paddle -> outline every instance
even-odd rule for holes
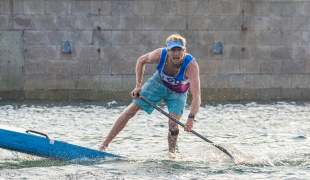
[[[141,97],[138,93],[137,95],[138,97],[151,106],[157,110],[170,119],[181,126],[184,127],[184,124],[179,121],[167,113],[157,106],[153,104],[148,100],[142,96]],[[236,164],[238,164],[234,157],[230,154],[227,150],[220,146],[215,144],[211,141],[201,135],[195,131],[193,130],[191,130],[191,134],[192,133],[199,137],[205,141],[212,144],[214,146],[223,152],[230,157],[231,161]]]

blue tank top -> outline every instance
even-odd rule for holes
[[[161,78],[166,86],[170,89],[174,91],[179,93],[183,93],[187,91],[190,86],[189,79],[185,77],[186,69],[189,64],[195,59],[194,57],[187,53],[185,53],[185,57],[180,67],[179,71],[177,75],[173,77],[174,76],[169,76],[163,73],[162,71],[164,67],[165,63],[167,59],[167,49],[163,47],[161,55],[160,60],[157,66],[157,70]]]

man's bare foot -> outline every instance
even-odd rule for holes
[[[105,152],[105,151],[107,147],[106,145],[102,144],[101,144],[99,148],[99,150]]]

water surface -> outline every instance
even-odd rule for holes
[[[194,130],[214,142],[227,149],[242,164],[238,165],[231,162],[230,158],[209,143],[190,133],[180,131],[178,146],[179,151],[174,158],[168,155],[167,135],[168,131],[167,118],[155,110],[150,116],[141,111],[136,117],[129,122],[125,128],[113,141],[108,148],[108,152],[127,157],[120,160],[110,159],[98,162],[67,162],[52,160],[6,150],[0,148],[0,179],[250,179],[310,179],[310,123],[309,119],[310,111],[310,104],[306,102],[302,103],[286,102],[277,102],[268,104],[247,103],[243,104],[232,104],[202,105],[195,121]],[[81,103],[19,103],[9,102],[0,104],[0,124],[43,132],[51,138],[91,148],[98,149],[99,145],[108,133],[120,113],[124,110],[125,106],[116,102],[102,103],[85,102]],[[188,106],[185,110],[185,116],[190,112]],[[160,106],[166,111],[166,106]],[[186,118],[182,118],[183,124]]]

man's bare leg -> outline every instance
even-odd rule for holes
[[[175,153],[176,149],[177,142],[179,131],[178,124],[173,121],[169,119],[169,125],[168,140],[169,152],[171,153]],[[169,114],[173,117],[178,120],[180,120],[181,116],[171,112]]]
[[[108,135],[101,145],[100,148],[101,151],[105,151],[109,144],[116,136],[126,125],[131,118],[134,117],[141,108],[137,104],[131,103],[121,114],[116,121],[114,125],[110,131]]]

